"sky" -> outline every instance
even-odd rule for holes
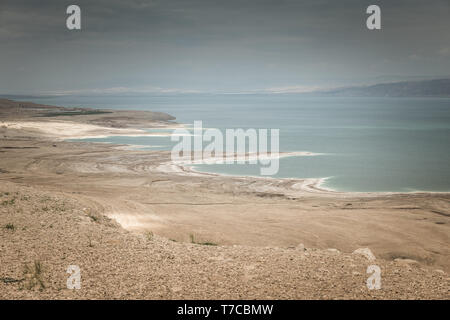
[[[253,0],[152,0],[97,0],[50,0],[0,0],[0,94],[120,93],[185,92],[231,93],[250,92],[300,92],[344,86],[413,79],[449,77],[450,73],[450,0],[389,0],[383,1],[367,0]],[[68,30],[66,26],[66,7],[75,3],[81,8],[82,30]],[[366,9],[371,3],[381,7],[381,30],[368,30],[366,26]]]

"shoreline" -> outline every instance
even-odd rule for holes
[[[239,175],[227,173],[204,171],[196,169],[195,166],[200,164],[210,164],[208,159],[198,160],[199,161],[193,160],[176,162],[172,161],[165,163],[165,167],[170,166],[178,167],[179,170],[166,169],[165,173],[186,173],[190,172],[197,175],[230,177],[260,179],[287,181],[297,181],[300,183],[307,181],[307,189],[301,188],[303,190],[318,191],[318,192],[342,194],[365,195],[367,194],[376,196],[381,195],[389,195],[428,194],[450,194],[450,191],[429,191],[425,190],[403,191],[346,191],[334,189],[330,187],[324,187],[323,184],[332,177],[317,178],[283,177],[285,178],[251,175]],[[94,143],[103,143],[112,145],[121,150],[148,151],[147,148],[151,149],[159,146],[148,145],[150,146],[109,142],[81,141],[85,138],[77,139],[77,142]],[[320,155],[326,155],[326,153],[317,153],[306,151],[297,151],[293,152],[279,152],[279,155],[275,158],[280,159],[288,157],[317,156]],[[246,160],[254,159],[258,159],[258,156],[253,157],[250,155]],[[234,154],[235,161],[239,160],[240,155]],[[169,134],[160,136],[170,136]],[[125,136],[133,136],[131,135],[122,135]],[[160,135],[150,135],[153,136],[158,136]],[[217,164],[223,164],[224,160],[223,162]],[[66,140],[71,140],[70,138]]]
[[[160,146],[148,146],[109,142],[82,141],[86,139],[93,139],[113,137],[169,137],[172,133],[149,132],[144,130],[173,129],[186,127],[186,124],[159,124],[159,126],[146,128],[126,129],[109,128],[96,125],[90,125],[78,124],[68,121],[59,121],[51,120],[38,122],[34,121],[2,121],[0,123],[0,127],[4,127],[18,130],[27,129],[33,131],[40,131],[44,137],[57,141],[61,141],[83,143],[93,143],[108,144],[120,150],[149,151],[140,149],[147,148],[151,149]],[[191,160],[187,164],[182,161],[177,163],[172,161],[165,163],[166,167],[175,166],[179,168],[178,170],[166,169],[165,173],[186,173],[190,172],[195,175],[233,177],[245,179],[248,178],[265,180],[270,181],[277,180],[281,182],[290,181],[297,181],[300,186],[299,190],[326,194],[330,193],[342,195],[367,196],[405,195],[412,194],[445,194],[450,194],[450,191],[425,191],[421,190],[407,191],[344,191],[322,186],[331,177],[319,178],[301,178],[293,177],[281,178],[250,175],[238,175],[223,173],[203,171],[192,167],[208,160]],[[326,155],[326,153],[317,153],[306,151],[298,151],[294,152],[280,152],[276,159],[281,159],[287,157],[310,156]],[[62,139],[60,134],[48,129],[49,124],[56,125],[56,130],[67,130],[65,135]],[[239,155],[235,155],[235,161],[240,160]],[[79,133],[87,131],[93,132],[90,134]],[[257,158],[250,155],[247,160]]]
[[[429,191],[425,190],[403,191],[345,191],[323,186],[327,179],[329,179],[333,176],[320,178],[285,177],[285,178],[257,176],[255,175],[239,175],[224,173],[204,171],[193,168],[193,166],[200,164],[210,164],[208,159],[198,160],[200,161],[192,160],[189,163],[183,164],[184,160],[178,163],[171,162],[166,164],[172,164],[176,166],[183,167],[183,169],[174,172],[191,172],[197,174],[233,177],[259,179],[274,179],[284,181],[291,180],[296,180],[300,182],[307,181],[307,188],[300,188],[305,191],[343,194],[365,195],[370,194],[375,196],[380,195],[387,195],[428,194],[450,194],[450,191]],[[101,134],[86,136],[74,135],[63,139],[62,141],[79,140],[75,142],[98,143],[107,143],[113,145],[122,150],[146,151],[147,148],[151,149],[159,146],[150,146],[108,142],[82,141],[85,139],[92,139],[116,137],[170,137],[172,133],[164,133],[160,132],[152,133],[144,130],[156,130],[161,129],[165,130],[181,128],[186,128],[189,124],[180,123],[175,126],[172,124],[165,126],[146,128],[138,128],[143,134],[120,133],[107,135]],[[315,156],[327,155],[327,153],[320,153],[305,151],[292,151],[288,152],[280,152],[276,158],[280,159],[288,157]],[[253,159],[259,159],[259,157],[250,155],[240,156],[234,153],[235,162],[244,157],[247,161]],[[96,127],[97,131],[107,131],[109,128],[101,127]],[[58,135],[53,135],[53,139],[59,139]],[[37,130],[39,126],[32,128]],[[167,173],[172,172],[170,169]]]
[[[332,177],[318,178],[299,178],[293,177],[281,178],[267,177],[252,175],[238,175],[205,171],[199,170],[194,168],[195,164],[190,165],[188,164],[171,164],[175,166],[182,167],[182,170],[172,171],[168,170],[164,172],[170,173],[172,172],[176,173],[181,171],[186,172],[191,172],[197,174],[208,176],[218,176],[240,178],[244,179],[246,178],[266,180],[290,181],[298,181],[297,184],[301,184],[299,189],[305,191],[339,194],[355,195],[359,196],[366,195],[380,196],[393,195],[425,194],[437,195],[441,194],[446,195],[450,194],[450,191],[423,191],[417,190],[404,192],[406,191],[343,191],[323,186],[327,179]]]

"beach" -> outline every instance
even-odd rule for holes
[[[0,99],[0,186],[2,195],[1,236],[2,248],[0,278],[21,280],[16,282],[0,281],[0,297],[5,298],[246,298],[429,298],[448,299],[450,260],[449,238],[450,194],[445,192],[379,193],[338,192],[321,188],[319,179],[284,179],[230,176],[200,172],[170,161],[170,152],[139,150],[108,144],[65,141],[71,139],[117,135],[150,135],[142,128],[170,128],[178,126],[172,116],[162,113],[109,110],[102,112],[85,109],[73,110],[69,116],[63,108]],[[47,269],[43,277],[46,290],[21,290],[24,265],[40,260]],[[78,291],[65,289],[66,269],[68,264],[79,264],[83,272],[83,289]],[[380,265],[382,272],[383,286],[381,290],[368,290],[366,268],[373,264]],[[368,247],[377,259],[373,260],[352,252]],[[4,228],[11,223],[15,228]]]

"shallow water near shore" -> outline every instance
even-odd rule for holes
[[[230,128],[280,129],[280,152],[306,151],[325,154],[311,157],[289,157],[280,159],[280,170],[273,178],[328,178],[322,186],[340,191],[385,192],[432,191],[450,191],[450,98],[354,98],[308,97],[296,95],[194,95],[148,96],[64,96],[49,98],[34,98],[29,100],[39,103],[76,107],[162,111],[175,116],[178,122],[192,125],[194,120],[203,120],[203,128],[217,128],[223,130]],[[108,137],[84,140],[141,146],[150,150],[170,150],[174,143],[170,141],[170,137]],[[260,171],[257,165],[205,165],[195,165],[195,170],[236,175],[259,175]]]

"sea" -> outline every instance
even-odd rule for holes
[[[334,97],[315,97],[296,94],[161,94],[129,95],[109,95],[32,97],[25,100],[46,104],[70,107],[83,107],[107,109],[162,111],[176,117],[176,122],[192,126],[195,121],[202,121],[204,128],[231,129],[279,129],[280,152],[313,152],[321,155],[306,157],[288,157],[280,159],[279,170],[273,178],[324,178],[323,187],[339,191],[380,192],[410,192],[421,191],[450,192],[450,98]],[[172,142],[170,137],[138,137],[118,136],[84,140],[96,142],[129,144],[151,150],[170,150],[176,142]],[[241,176],[260,176],[259,165],[241,164],[195,164],[195,170]]]

